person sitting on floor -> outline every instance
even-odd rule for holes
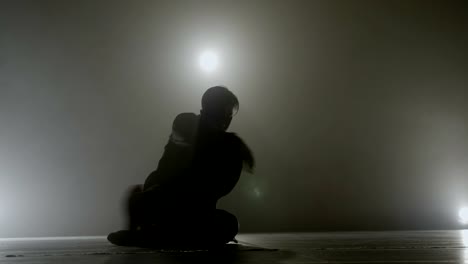
[[[253,173],[254,159],[252,152],[239,136],[233,133],[226,132],[231,122],[234,112],[238,112],[239,104],[237,97],[225,87],[215,86],[207,90],[202,97],[202,108],[199,115],[192,113],[183,113],[178,115],[173,122],[172,131],[157,168],[147,178],[144,184],[132,187],[127,200],[128,229],[109,234],[108,239],[113,244],[124,246],[160,247],[169,246],[202,246],[220,245],[233,241],[238,231],[238,222],[236,217],[230,213],[216,208],[217,201],[222,197],[230,193],[237,183],[243,168]]]

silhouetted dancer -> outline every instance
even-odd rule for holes
[[[173,122],[172,132],[156,170],[149,175],[144,184],[133,187],[128,198],[128,229],[113,233],[108,236],[108,240],[113,244],[125,246],[158,247],[185,247],[212,246],[221,245],[233,240],[238,232],[238,222],[236,217],[224,210],[216,209],[217,201],[231,191],[238,181],[243,168],[252,172],[254,165],[253,155],[245,143],[235,134],[226,131],[230,124],[234,113],[239,107],[238,100],[234,94],[225,87],[215,86],[207,90],[202,97],[202,109],[199,116],[193,113],[183,113],[178,115]]]

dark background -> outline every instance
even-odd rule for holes
[[[0,1],[0,237],[83,235],[102,235],[123,227],[122,198],[127,186],[142,182],[156,166],[169,135],[173,118],[180,112],[199,112],[202,93],[212,85],[223,84],[236,93],[240,101],[240,110],[229,129],[240,134],[256,154],[258,165],[255,175],[244,174],[234,192],[220,202],[220,207],[237,214],[244,232],[461,228],[457,218],[459,208],[468,204],[468,87],[468,8],[464,1],[121,1],[19,1]],[[216,49],[220,57],[220,69],[210,74],[202,72],[197,64],[199,53],[208,48]]]

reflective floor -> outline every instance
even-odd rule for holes
[[[468,263],[468,231],[403,231],[381,232],[350,232],[247,234],[238,235],[239,244],[230,244],[216,250],[188,250],[184,251],[143,249],[119,247],[111,245],[102,237],[49,238],[39,239],[8,239],[0,240],[0,263],[137,263],[269,263],[273,264],[288,263]]]

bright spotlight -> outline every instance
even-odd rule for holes
[[[207,72],[211,72],[215,70],[217,68],[219,61],[217,54],[211,51],[205,51],[200,55],[199,60],[200,67],[205,71]]]
[[[459,222],[463,224],[468,224],[468,207],[464,207],[460,209],[458,213],[459,218]]]

